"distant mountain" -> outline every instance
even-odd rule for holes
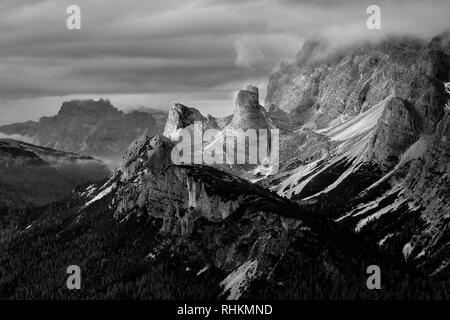
[[[26,122],[0,126],[0,132],[9,135],[20,135],[35,144],[70,152],[74,152],[114,160],[119,159],[131,142],[145,131],[154,134],[162,132],[166,120],[163,112],[151,112],[133,111],[125,113],[117,109],[107,100],[101,99],[97,101],[91,100],[74,100],[63,103],[57,115],[50,117],[43,117],[37,122],[30,121]]]
[[[108,168],[99,160],[86,156],[59,151],[9,139],[0,139],[0,209],[40,205],[50,202],[60,200],[69,195],[74,187],[89,181],[93,182],[104,179],[109,173]]]

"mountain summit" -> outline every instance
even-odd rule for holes
[[[244,129],[242,130],[251,129],[266,129],[270,127],[265,112],[264,108],[259,103],[259,93],[258,88],[250,85],[244,90],[240,90],[237,95],[236,100],[236,106],[234,114],[230,124],[230,127],[237,129]]]

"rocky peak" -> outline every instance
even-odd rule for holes
[[[253,93],[253,95],[254,95],[257,102],[259,105],[259,92],[258,87],[251,85],[247,85],[245,92],[246,91]]]
[[[245,90],[240,90],[237,95],[236,102],[236,108],[239,109],[250,109],[252,108],[259,109],[259,97],[258,88],[250,85],[248,86],[247,86]]]
[[[259,99],[258,88],[250,85],[244,90],[240,90],[237,95],[235,105],[236,105],[234,114],[230,124],[231,127],[237,129],[244,129],[242,130],[251,129],[268,128],[269,126],[267,120],[265,116],[265,111],[263,107],[259,103]]]
[[[63,117],[68,116],[76,117],[77,116],[91,116],[89,117],[103,116],[107,114],[114,114],[119,112],[111,103],[108,99],[100,99],[96,101],[92,99],[87,99],[85,100],[74,100],[63,102],[63,103],[58,113],[58,115]]]
[[[213,129],[217,129],[221,130],[227,127],[244,130],[249,128],[256,129],[269,127],[265,114],[265,110],[259,103],[259,91],[256,86],[248,85],[245,90],[240,90],[237,95],[235,105],[235,110],[233,115],[221,118],[216,118],[210,115],[206,117],[201,114],[199,110],[184,105],[179,103],[175,103],[169,113],[167,121],[163,135],[173,140],[178,140],[181,129],[190,127],[196,122],[201,122],[202,126],[202,130]]]
[[[185,128],[193,124],[197,121],[204,122],[208,122],[206,118],[195,108],[191,108],[179,103],[175,103],[169,112],[168,118],[165,127],[163,135],[173,140],[178,140],[179,134],[180,129]]]
[[[149,174],[154,175],[158,174],[168,166],[172,164],[171,154],[174,144],[166,137],[161,135],[149,136],[148,132],[146,132],[132,143],[124,155],[121,167],[122,176],[121,181],[127,181],[142,174]]]
[[[314,38],[307,40],[304,44],[299,52],[296,57],[296,61],[303,64],[309,62],[311,62],[324,57],[330,48],[331,44],[327,39],[320,37],[314,37]]]

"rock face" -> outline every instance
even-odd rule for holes
[[[425,148],[418,151],[417,155],[411,162],[405,181],[409,197],[416,200],[423,206],[422,217],[425,224],[424,229],[413,237],[411,242],[412,248],[412,257],[419,258],[418,264],[427,266],[428,271],[434,273],[441,271],[449,266],[450,246],[449,242],[450,228],[450,138],[450,115],[448,112],[438,124],[434,135],[426,138]],[[433,261],[430,266],[429,260]]]
[[[126,114],[118,110],[107,100],[101,99],[97,101],[91,100],[74,100],[63,103],[57,115],[50,117],[43,117],[37,122],[27,122],[1,126],[0,132],[10,135],[17,134],[28,137],[36,144],[57,149],[113,159],[120,157],[132,141],[147,130],[152,134],[160,133],[165,123],[155,120],[151,113],[135,111]]]
[[[446,185],[450,173],[448,165],[448,115],[450,59],[446,51],[447,37],[441,35],[428,44],[412,39],[389,39],[379,44],[332,50],[326,41],[307,42],[293,64],[285,65],[270,78],[266,103],[274,110],[280,109],[296,118],[301,125],[294,133],[289,133],[282,138],[282,168],[279,174],[261,183],[305,205],[309,204],[337,221],[354,227],[356,232],[368,233],[379,240],[380,247],[398,252],[409,252],[405,257],[410,263],[419,265],[431,274],[444,269],[449,265],[448,252],[449,199]],[[285,151],[293,149],[301,150],[301,154]]]
[[[327,126],[333,120],[343,117],[352,117],[370,108],[387,97],[392,95],[408,102],[411,112],[415,113],[424,131],[431,134],[442,115],[442,85],[438,81],[444,81],[447,76],[442,70],[447,70],[449,65],[448,56],[415,40],[392,39],[377,45],[368,45],[357,48],[340,49],[334,52],[324,49],[327,45],[320,42],[306,43],[298,57],[303,57],[311,50],[311,46],[320,51],[324,51],[325,59],[310,59],[298,58],[296,62],[290,65],[285,65],[270,77],[265,105],[273,104],[286,112],[295,114],[304,124],[311,120],[319,129]]]
[[[0,139],[0,207],[5,206],[12,208],[30,205],[40,205],[49,202],[59,200],[68,195],[78,185],[89,181],[93,182],[104,179],[109,173],[108,168],[100,161],[93,158],[72,153],[68,153],[8,139]]]
[[[397,164],[401,156],[406,150],[410,146],[419,139],[420,133],[414,113],[407,108],[407,103],[398,98],[390,98],[386,103],[382,114],[372,135],[367,154],[369,160],[374,160],[381,165],[384,170],[390,170]]]

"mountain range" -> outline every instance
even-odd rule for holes
[[[0,280],[0,296],[25,298],[246,299],[363,299],[448,298],[450,253],[450,108],[450,59],[446,34],[427,42],[411,38],[389,38],[379,43],[337,48],[324,39],[316,38],[306,42],[292,63],[285,63],[270,77],[264,107],[260,105],[258,89],[251,85],[237,93],[234,115],[221,118],[203,115],[194,108],[176,104],[170,110],[163,134],[144,133],[129,146],[119,167],[104,181],[77,187],[70,200],[39,211],[39,216],[28,226],[18,223],[16,233],[0,243],[4,252],[21,252],[0,257],[0,268],[9,276]],[[254,166],[173,164],[172,150],[179,141],[181,129],[190,127],[200,121],[202,130],[216,129],[220,136],[228,130],[277,128],[280,132],[278,171],[270,162]],[[51,278],[70,261],[84,270],[84,289],[75,293],[64,290],[64,274]],[[367,267],[376,264],[382,271],[383,290],[370,290],[366,287]],[[37,283],[17,283],[22,278],[37,279]]]

